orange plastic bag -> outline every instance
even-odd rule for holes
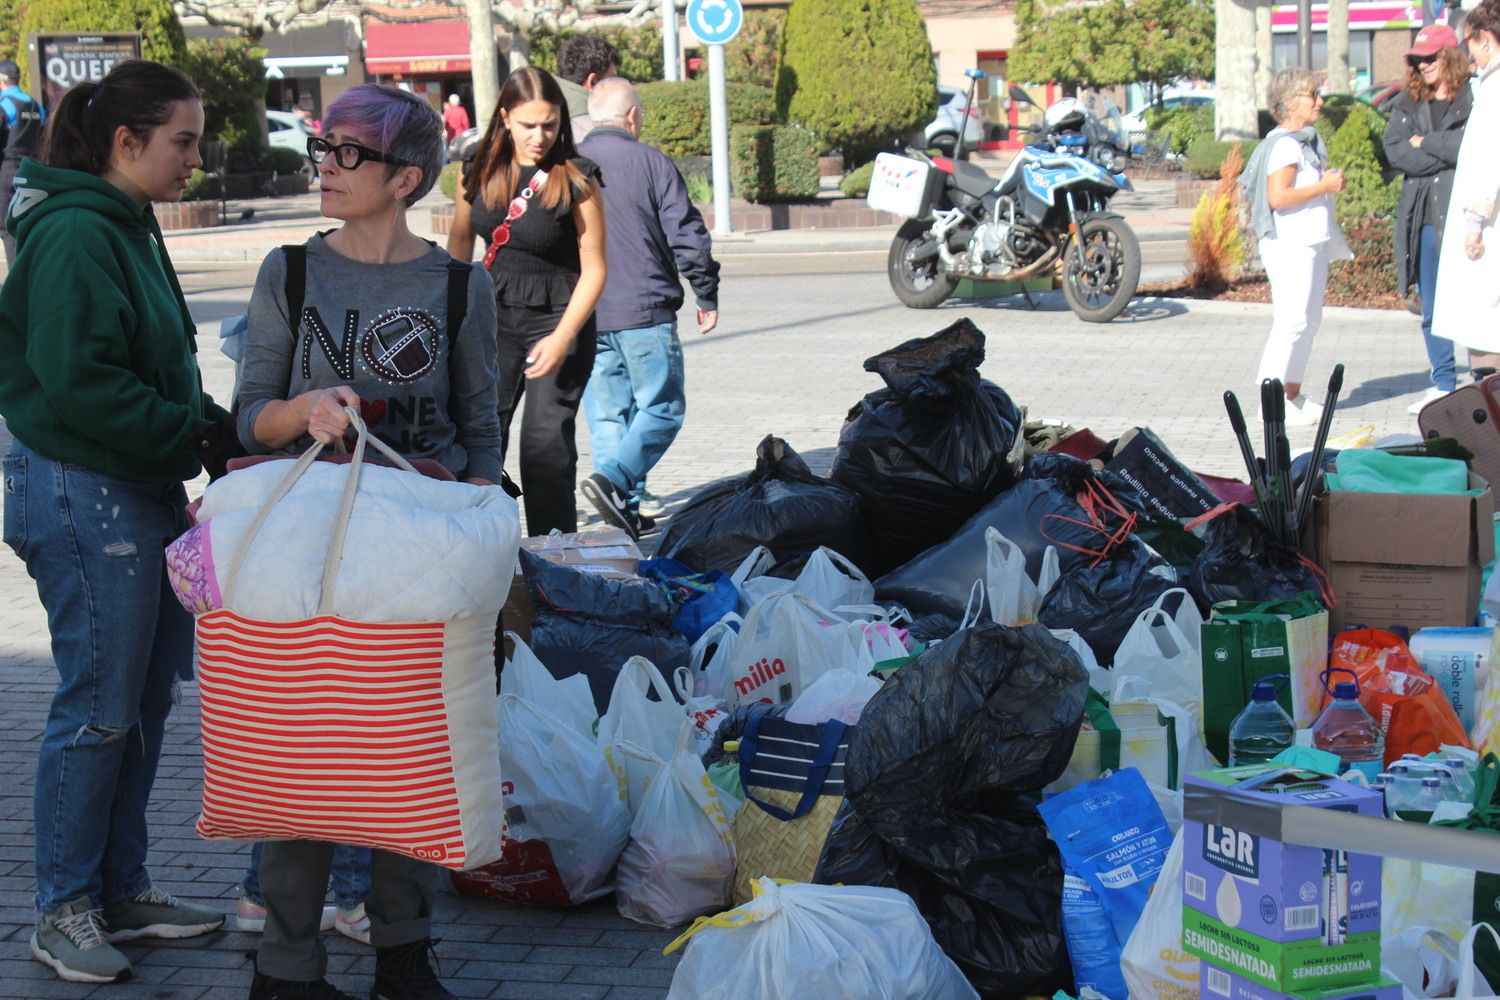
[[[1386,742],[1385,763],[1389,764],[1407,753],[1422,755],[1439,750],[1441,745],[1472,747],[1467,735],[1453,708],[1432,677],[1422,671],[1403,640],[1397,634],[1376,628],[1344,631],[1334,637],[1330,667],[1353,671],[1359,683],[1359,700],[1385,731]]]

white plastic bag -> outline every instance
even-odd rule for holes
[[[785,717],[788,722],[800,724],[821,724],[833,718],[852,726],[857,724],[865,705],[881,687],[881,682],[875,678],[846,669],[836,669],[826,673],[808,686],[789,708]]]
[[[1113,665],[1115,676],[1133,675],[1145,678],[1151,697],[1183,706],[1194,713],[1197,727],[1201,729],[1203,697],[1200,651],[1202,618],[1186,589],[1175,588],[1165,592],[1148,608],[1140,613],[1118,648]],[[1171,615],[1165,609],[1165,603],[1175,595],[1179,597],[1178,610]]]
[[[692,676],[694,695],[707,696],[722,700],[724,690],[729,686],[734,650],[743,621],[738,614],[730,613],[709,627],[691,647],[687,668]]]
[[[775,564],[774,556],[766,546],[756,546],[745,558],[730,577],[739,595],[737,611],[744,616],[755,604],[775,594],[789,592],[792,588],[792,581],[765,575]]]
[[[1199,996],[1199,960],[1182,950],[1182,888],[1184,864],[1184,844],[1182,832],[1178,830],[1144,909],[1122,952],[1121,969],[1131,1000],[1190,1000]]]
[[[494,884],[502,899],[573,906],[609,892],[608,878],[628,839],[632,818],[619,794],[616,780],[599,746],[554,716],[515,694],[503,693],[498,700],[501,769],[508,784],[506,799],[508,837]]]
[[[506,662],[500,680],[500,694],[516,696],[568,725],[593,743],[596,712],[588,681],[584,675],[578,674],[560,680],[555,678],[517,633],[508,630],[503,636],[513,642],[513,652]]]
[[[616,889],[617,908],[624,917],[663,927],[675,926],[700,915],[717,911],[728,903],[735,867],[732,828],[725,801],[711,782],[699,758],[689,746],[685,729],[665,762],[661,764],[651,780],[631,828],[630,840],[619,860]]]
[[[679,667],[674,673],[673,681],[676,691],[684,706],[688,724],[691,728],[692,743],[700,758],[705,757],[712,748],[716,731],[730,718],[718,699],[707,695],[695,695],[693,674],[688,667]]]
[[[776,594],[756,605],[745,619],[733,652],[732,666],[721,690],[709,692],[723,699],[730,710],[743,703],[765,700],[778,705],[789,704],[809,685],[828,670],[847,664],[854,667],[844,631],[845,621],[801,593]]]
[[[1382,936],[1381,959],[1382,973],[1398,979],[1411,996],[1423,998],[1445,997],[1454,995],[1459,968],[1459,942],[1445,932],[1433,927],[1413,926],[1401,931],[1394,939]]]
[[[1457,983],[1453,996],[1467,1000],[1497,1000],[1493,988],[1479,971],[1475,963],[1473,953],[1476,937],[1485,932],[1500,947],[1500,935],[1487,923],[1482,922],[1473,925],[1460,941]]]
[[[637,655],[626,662],[617,676],[605,714],[599,720],[597,740],[618,780],[621,794],[633,814],[637,813],[644,793],[654,771],[656,761],[669,759],[680,733],[687,723],[684,707],[678,703],[671,688],[659,670],[646,658]],[[645,753],[625,753],[620,748],[627,743]],[[656,693],[658,701],[648,699],[648,691]]]
[[[1411,928],[1435,928],[1458,941],[1468,932],[1473,922],[1475,871],[1393,857],[1387,857],[1382,864],[1381,936],[1383,940],[1392,941]]]
[[[823,607],[836,608],[842,605],[864,605],[873,602],[875,593],[874,586],[863,572],[843,555],[827,547],[821,546],[813,552],[794,581],[792,589],[808,596]]]
[[[742,906],[698,922],[671,947],[688,938],[688,948],[675,973],[667,1000],[788,1000],[792,998],[858,998],[862,1000],[963,1000],[979,996],[950,958],[944,954],[911,898],[894,889],[849,885],[779,884],[763,877],[754,884],[758,895]]]
[[[993,526],[985,529],[986,561],[986,583],[992,620],[1001,625],[1015,627],[1035,621],[1042,597],[1037,584],[1029,576],[1026,569],[1026,558],[1023,551]]]

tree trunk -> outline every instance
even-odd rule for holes
[[[492,11],[488,0],[465,0],[469,28],[475,115],[475,123],[480,135],[484,134],[498,103],[499,80]]]
[[[1257,6],[1255,11],[1256,33],[1256,66],[1254,88],[1254,94],[1258,107],[1265,104],[1272,74],[1273,56],[1272,6],[1269,2]]]
[[[510,71],[512,72],[530,65],[529,55],[531,46],[529,35],[517,28],[511,32],[511,47],[508,55]]]
[[[1349,0],[1329,0],[1327,11],[1327,40],[1328,76],[1327,89],[1329,93],[1347,94],[1351,92],[1349,56],[1350,49],[1349,30]]]
[[[1215,109],[1215,136],[1220,140],[1257,139],[1258,135],[1256,110],[1258,103],[1254,90],[1256,77],[1256,6],[1253,0],[1216,0],[1216,66],[1215,75],[1217,94]]]

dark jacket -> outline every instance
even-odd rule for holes
[[[679,273],[689,280],[701,309],[717,310],[719,264],[711,256],[711,240],[700,214],[689,199],[683,178],[671,160],[655,148],[637,141],[627,130],[613,126],[596,126],[580,147],[580,153],[598,163],[603,175],[609,278],[594,312],[599,331],[640,328],[674,320],[684,300]]]
[[[1441,246],[1458,154],[1473,101],[1471,89],[1466,86],[1454,97],[1440,122],[1433,122],[1430,101],[1415,101],[1404,89],[1389,101],[1390,114],[1383,140],[1386,156],[1392,166],[1403,173],[1404,179],[1397,210],[1395,233],[1395,261],[1398,290],[1404,295],[1417,281],[1416,263],[1420,237],[1419,220],[1423,198],[1431,191],[1436,212],[1437,245]],[[1408,140],[1414,135],[1424,136],[1420,148],[1413,148]]]

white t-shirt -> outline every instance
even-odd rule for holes
[[[1323,194],[1289,211],[1273,211],[1275,238],[1279,241],[1302,246],[1314,246],[1330,240],[1333,200],[1331,195]],[[1292,165],[1297,167],[1293,188],[1309,187],[1320,179],[1324,173],[1313,151],[1292,137],[1284,135],[1277,139],[1268,156],[1267,165],[1268,174]]]

